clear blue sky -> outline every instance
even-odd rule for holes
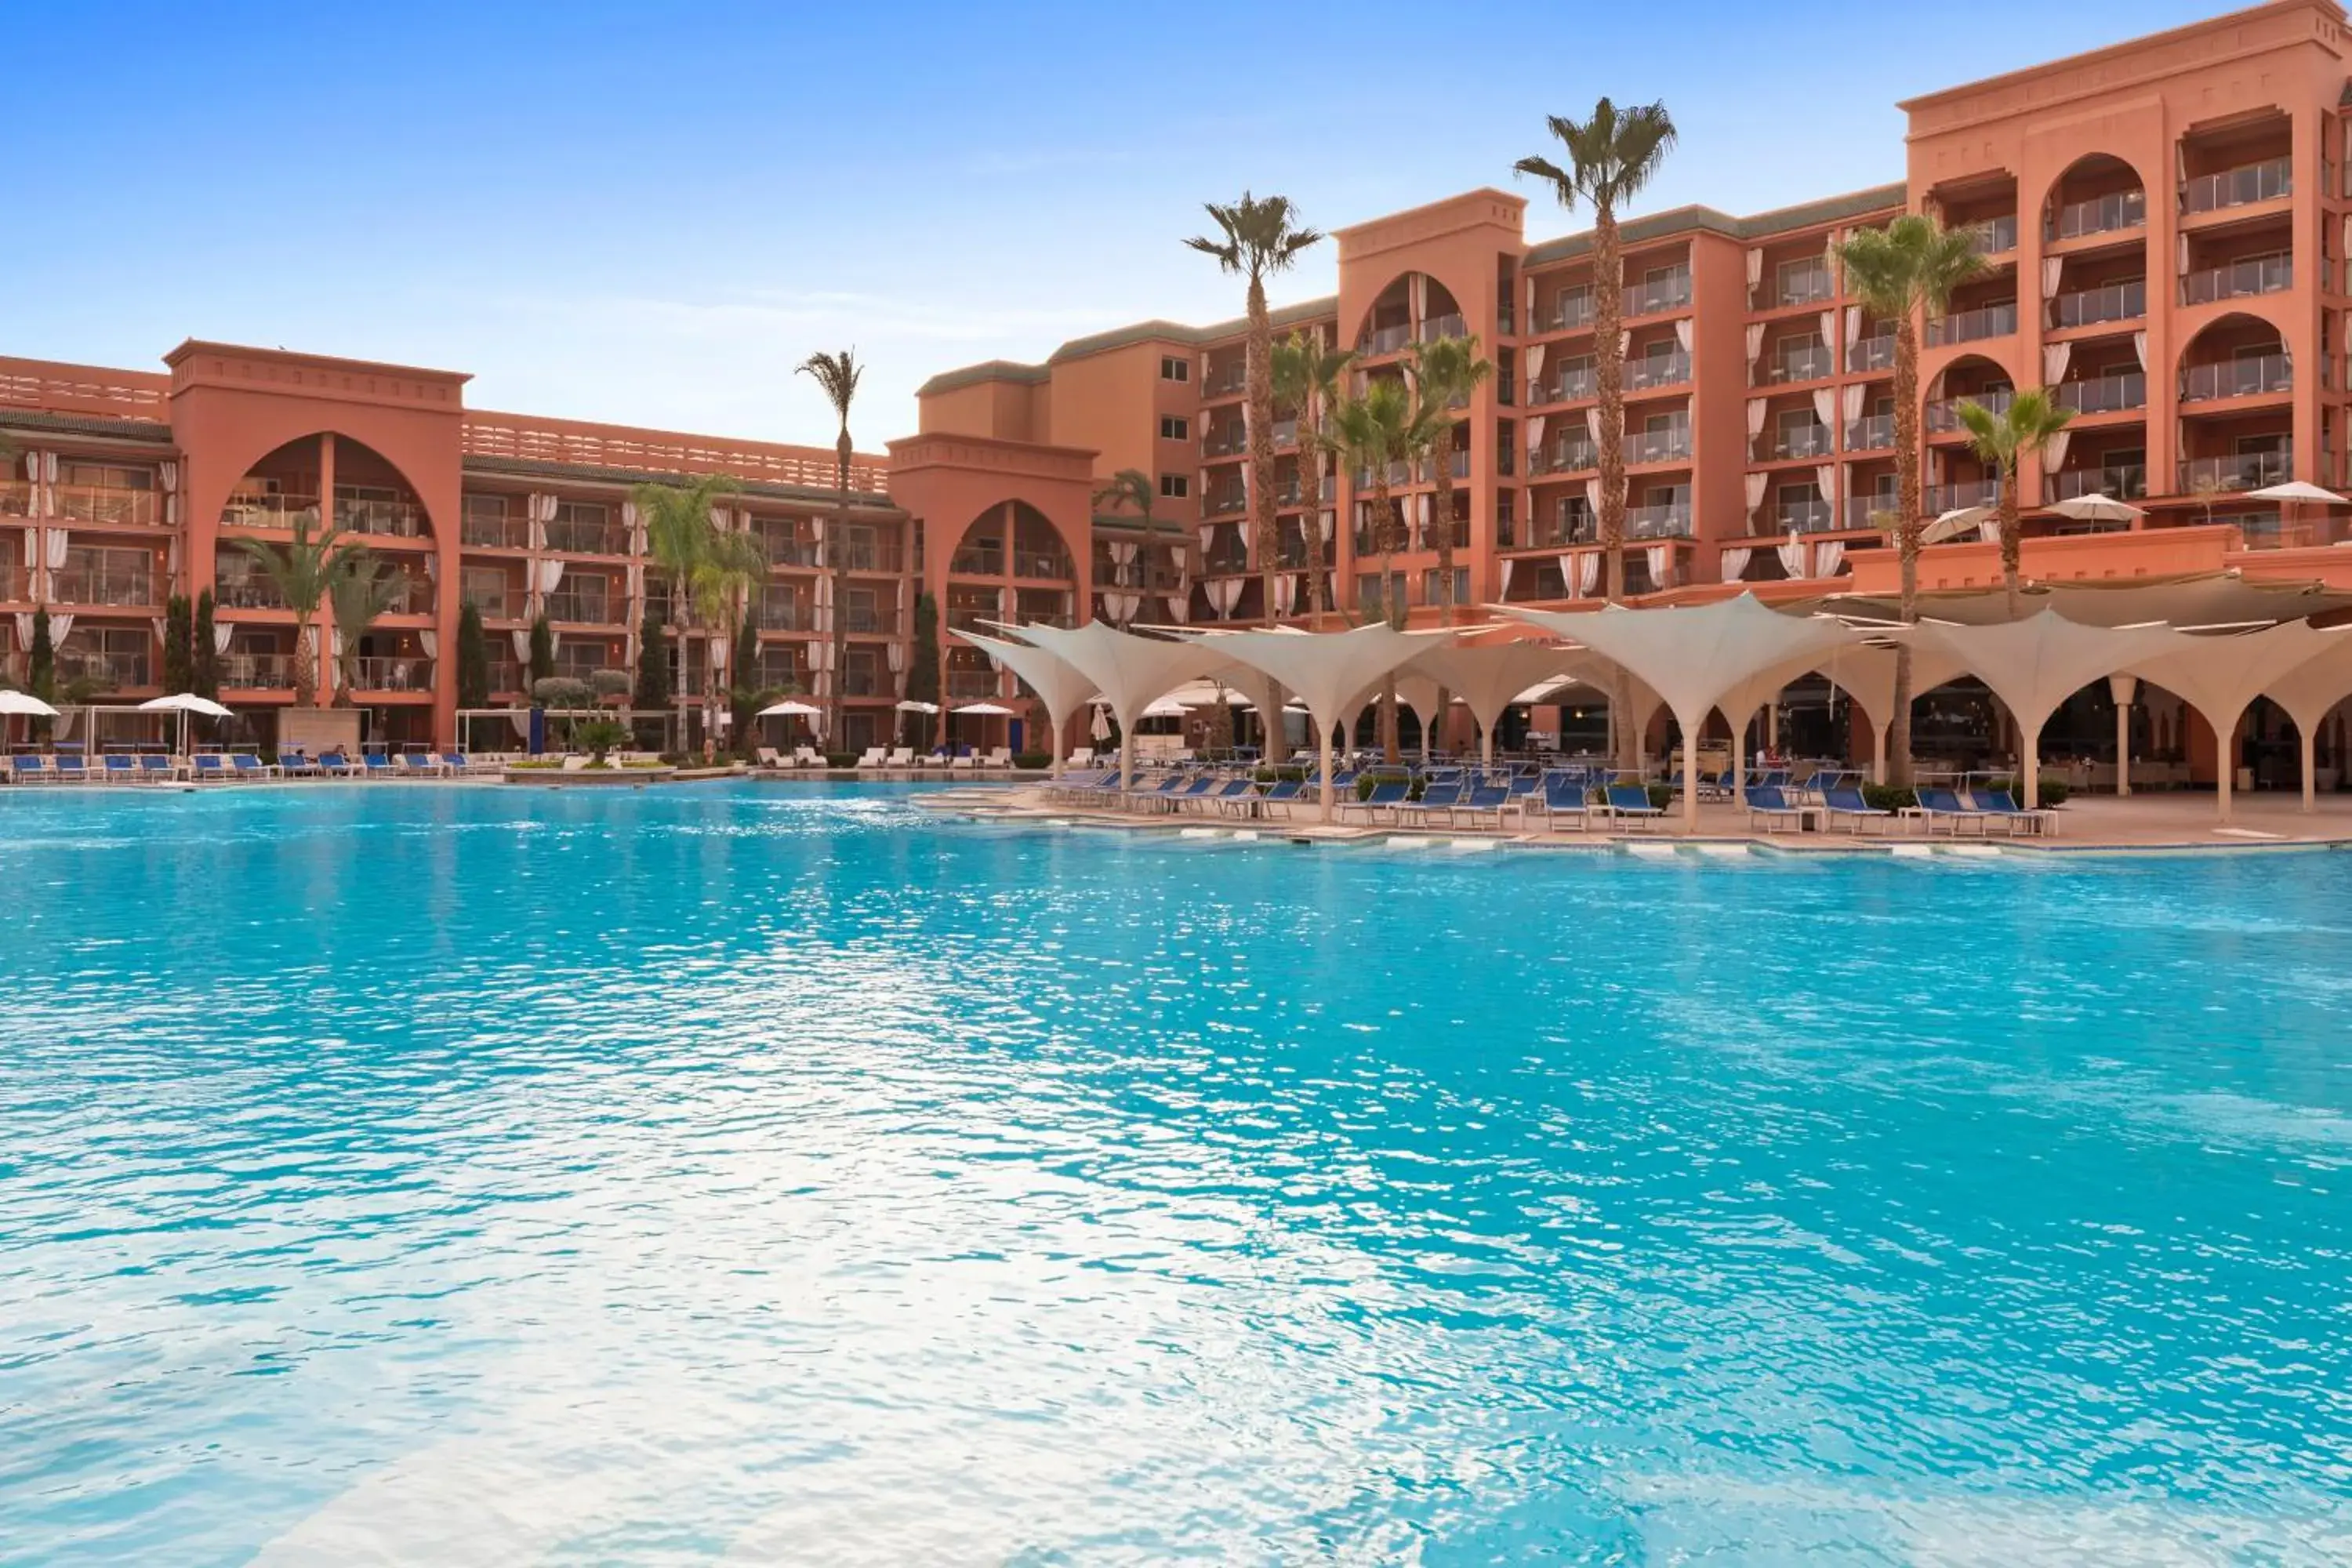
[[[990,357],[1040,358],[1066,338],[1151,316],[1202,321],[1239,313],[1236,287],[1178,242],[1202,224],[1198,204],[1251,188],[1290,195],[1317,226],[1338,226],[1483,184],[1507,185],[1513,158],[1547,148],[1542,115],[1585,110],[1599,94],[1667,100],[1683,140],[1647,203],[1755,211],[1900,177],[1899,99],[2216,13],[2212,0],[1981,0],[1963,9],[1843,0],[1597,5],[1580,0],[1474,5],[809,5],[654,3],[306,5],[16,0],[7,30],[14,214],[0,261],[0,352],[147,368],[184,336],[208,337],[472,371],[471,405],[789,440],[830,440],[816,388],[790,369],[811,350],[855,344],[871,368],[854,428],[863,447],[913,429],[913,388],[935,371]],[[1277,301],[1330,288],[1328,249],[1277,290]],[[1578,228],[1529,185],[1531,238]]]

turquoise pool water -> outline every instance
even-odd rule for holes
[[[28,1563],[1218,1562],[2325,1561],[2352,1555],[2352,855],[2077,864],[1654,863],[1578,855],[1422,856],[1174,844],[931,821],[889,790],[695,788],[612,794],[360,787],[182,795],[0,794],[0,1563]]]

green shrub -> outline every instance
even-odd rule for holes
[[[825,756],[826,764],[830,769],[847,770],[854,769],[858,760],[857,753],[839,752],[828,752]]]
[[[1384,770],[1374,769],[1360,773],[1354,784],[1356,797],[1359,801],[1369,799],[1379,784],[1396,783],[1407,782],[1409,776],[1402,769]],[[1413,793],[1413,799],[1418,797],[1417,786]]]
[[[531,691],[535,703],[541,707],[560,710],[578,710],[592,706],[593,693],[587,682],[567,677],[551,676],[533,682]]]
[[[1645,785],[1648,801],[1652,807],[1663,811],[1672,806],[1675,795],[1675,788],[1672,784],[1652,783]]]
[[[2044,773],[2039,781],[2038,804],[2042,806],[2054,806],[2063,804],[2069,795],[2069,786],[2063,778]],[[2023,797],[2014,776],[1989,780],[1983,787],[2008,792],[2013,799],[2021,803]]]
[[[1908,808],[1916,805],[1916,792],[1909,786],[1865,783],[1861,787],[1865,803],[1874,809],[1892,812]]]
[[[1054,759],[1051,753],[1040,752],[1025,752],[1013,754],[1012,761],[1014,767],[1021,770],[1038,771],[1045,770],[1052,765]]]
[[[1261,765],[1253,772],[1255,782],[1265,784],[1284,781],[1305,783],[1310,771],[1305,766],[1283,765],[1279,766]]]

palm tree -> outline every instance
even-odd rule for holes
[[[1885,229],[1861,229],[1835,247],[1850,290],[1875,318],[1895,323],[1894,409],[1898,511],[1895,531],[1900,570],[1900,617],[1906,622],[1916,621],[1917,572],[1925,510],[1921,479],[1918,316],[1941,316],[1956,289],[1983,269],[1984,262],[1969,233],[1945,230],[1930,216],[1907,215],[1895,218]],[[1911,782],[1912,664],[1908,640],[1898,638],[1889,724],[1890,783],[1901,785]]]
[[[1426,456],[1443,434],[1450,438],[1450,419],[1434,416],[1427,405],[1412,397],[1396,377],[1375,377],[1361,395],[1342,399],[1330,410],[1328,440],[1347,463],[1359,471],[1369,470],[1377,514],[1381,606],[1392,627],[1404,626],[1404,596],[1397,592],[1392,561],[1402,542],[1402,518],[1390,481],[1391,467]],[[1380,723],[1384,759],[1392,763],[1400,760],[1394,675],[1383,681]]]
[[[298,514],[292,521],[290,541],[283,544],[244,536],[232,542],[257,562],[294,616],[293,689],[297,705],[309,706],[316,700],[317,672],[311,639],[320,605],[328,593],[341,551],[341,531],[331,523],[321,528],[309,514]]]
[[[1494,375],[1494,364],[1479,353],[1475,334],[1416,344],[1413,354],[1415,378],[1422,405],[1440,426],[1440,438],[1433,458],[1439,575],[1446,589],[1442,619],[1450,626],[1455,619],[1454,558],[1454,540],[1453,454],[1454,408],[1466,403],[1475,389]]]
[[[1622,598],[1624,583],[1623,532],[1624,524],[1622,271],[1617,210],[1637,195],[1659,170],[1676,140],[1676,131],[1663,101],[1621,109],[1603,96],[1584,121],[1548,115],[1547,127],[1569,155],[1566,168],[1539,154],[1519,159],[1513,172],[1549,182],[1564,211],[1572,211],[1580,198],[1593,209],[1594,365],[1599,424],[1599,538],[1604,559],[1604,594],[1610,603]],[[1611,709],[1621,767],[1638,765],[1642,738],[1619,718],[1631,710],[1631,679],[1621,670],[1612,686]]]
[[[711,515],[720,498],[735,494],[740,486],[731,477],[708,474],[681,486],[649,482],[636,488],[632,497],[646,532],[647,552],[655,566],[664,574],[669,587],[670,621],[683,670],[686,636],[693,609],[697,572],[710,559],[719,532]],[[685,749],[686,737],[680,733],[679,747]]]
[[[2072,419],[2072,411],[2058,405],[2047,388],[2035,388],[2014,395],[2008,409],[1999,414],[1973,400],[1962,400],[1954,410],[1970,437],[1970,446],[1979,458],[1996,467],[2001,479],[1999,521],[2007,618],[2019,619],[2021,537],[2019,470],[2021,458],[2030,454],[2040,463],[2051,442]]]
[[[759,540],[751,532],[714,529],[703,557],[691,571],[688,584],[697,615],[705,624],[722,629],[731,648],[745,626],[749,597],[766,578],[768,563]],[[740,687],[750,679],[750,672],[740,668],[722,674],[714,667],[708,669],[708,703],[714,713],[721,707],[731,684]],[[744,741],[740,733],[731,739],[739,747]]]
[[[327,581],[327,597],[333,615],[335,636],[339,644],[337,706],[350,706],[352,691],[358,687],[359,643],[377,619],[406,597],[407,585],[404,574],[392,563],[379,559],[362,546],[354,544],[339,551],[333,557]]]
[[[845,640],[841,607],[844,594],[846,526],[850,494],[850,468],[854,447],[849,429],[850,413],[863,374],[853,349],[813,353],[797,367],[798,373],[811,375],[819,384],[837,417],[835,521],[825,553],[832,578],[832,603],[827,618],[831,645],[828,735],[839,744],[844,679],[843,663]]]
[[[1152,477],[1139,469],[1131,468],[1119,469],[1096,488],[1091,496],[1092,506],[1103,511],[1132,510],[1140,521],[1146,538],[1141,549],[1148,551],[1154,541],[1156,527],[1153,512],[1157,491]]]
[[[1273,620],[1278,544],[1274,475],[1272,329],[1264,286],[1267,275],[1290,269],[1298,256],[1324,237],[1318,230],[1294,225],[1295,212],[1288,199],[1278,195],[1257,200],[1247,190],[1235,205],[1203,204],[1223,237],[1195,237],[1185,241],[1192,247],[1215,258],[1223,272],[1246,277],[1246,404],[1248,414],[1248,473],[1253,533],[1259,560],[1265,617]]]
[[[1297,430],[1297,459],[1304,506],[1302,534],[1308,566],[1309,614],[1318,630],[1326,609],[1326,577],[1320,526],[1322,496],[1333,453],[1324,427],[1330,411],[1339,400],[1339,382],[1357,357],[1352,351],[1323,347],[1319,330],[1297,330],[1273,348],[1271,374],[1276,397],[1294,409]]]

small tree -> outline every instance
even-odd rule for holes
[[[166,693],[184,693],[193,689],[194,669],[192,658],[193,608],[188,596],[174,594],[167,598],[164,621],[163,658],[163,683]]]
[[[341,648],[334,701],[336,706],[350,706],[358,685],[361,642],[377,619],[405,597],[405,576],[394,563],[378,558],[362,546],[350,546],[336,554],[328,579],[328,596]]]
[[[283,545],[257,539],[239,538],[231,542],[257,562],[293,616],[296,638],[293,676],[296,704],[308,707],[316,700],[317,674],[310,634],[341,550],[341,531],[331,526],[316,532],[314,521],[306,514],[294,519],[290,541]]]
[[[766,694],[758,685],[758,629],[753,618],[746,615],[738,626],[730,660],[730,687],[729,692],[731,738],[736,753],[748,757],[751,751],[754,716],[766,703]]]
[[[2000,414],[1969,398],[1960,402],[1955,410],[1979,458],[1994,465],[2001,481],[1998,520],[2007,618],[2014,621],[2020,615],[2021,546],[2021,500],[2019,481],[2021,460],[2030,454],[2038,464],[2072,417],[2072,411],[2059,405],[2045,387],[2018,393]]]
[[[457,672],[457,703],[460,709],[483,709],[489,702],[489,662],[486,631],[478,607],[469,597],[462,602],[456,647]]]
[[[657,601],[647,595],[639,629],[639,647],[632,705],[636,710],[665,716],[672,701],[668,644]]]
[[[220,658],[216,641],[215,619],[215,605],[213,592],[206,588],[196,598],[190,649],[191,679],[188,689],[198,696],[217,701],[221,680]]]
[[[27,667],[27,689],[32,695],[45,701],[54,701],[57,694],[55,651],[48,612],[44,605],[34,612]]]
[[[941,687],[941,651],[939,635],[939,614],[937,601],[927,593],[918,594],[914,604],[912,646],[906,689],[907,700],[940,705]],[[938,738],[944,738],[944,712],[934,729]]]
[[[540,684],[553,676],[555,668],[553,634],[548,616],[542,612],[533,621],[529,631],[527,680],[535,694]]]
[[[591,752],[591,766],[605,766],[610,752],[629,742],[631,736],[626,727],[613,720],[600,718],[581,722],[572,731],[571,738],[572,745]]]

